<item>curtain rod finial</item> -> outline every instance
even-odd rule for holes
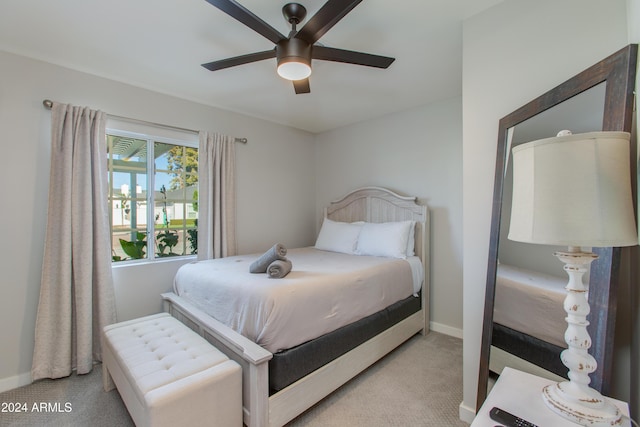
[[[52,100],[46,99],[42,101],[45,108],[50,109],[52,108],[53,104]]]

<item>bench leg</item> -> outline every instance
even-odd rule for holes
[[[114,389],[115,388],[115,384],[108,370],[106,363],[102,362],[102,375],[103,387],[106,392],[108,392]]]

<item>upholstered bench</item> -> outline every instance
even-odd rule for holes
[[[199,335],[168,314],[162,313],[107,326],[103,332],[103,383],[106,391],[113,389],[115,384],[132,418],[138,427],[147,426],[205,426],[236,427],[242,425],[242,377],[240,365],[228,358]]]

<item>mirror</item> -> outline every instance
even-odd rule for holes
[[[576,134],[601,130],[604,113],[605,83],[601,83],[557,105],[508,129],[507,136],[507,147],[506,152],[510,153],[512,148],[520,144],[540,139],[556,136],[557,132],[567,128]],[[505,166],[498,251],[498,269],[502,266],[510,266],[559,278],[563,282],[562,286],[566,285],[567,276],[563,269],[563,265],[554,256],[550,256],[555,250],[566,250],[566,247],[559,247],[540,245],[534,245],[508,240],[508,235],[511,211],[513,172],[511,156],[507,156]],[[561,314],[564,318],[565,312],[561,309]]]
[[[568,277],[553,252],[561,248],[512,242],[507,239],[511,197],[511,149],[516,145],[538,139],[555,136],[560,130],[568,129],[575,133],[603,130],[631,131],[634,80],[637,57],[637,45],[630,45],[563,83],[500,120],[499,125],[497,153],[483,329],[476,410],[480,408],[486,397],[491,368],[499,372],[502,366],[531,367],[533,373],[566,376],[567,370],[560,360],[559,354],[566,345],[563,337],[566,326],[561,302],[556,314],[558,326],[541,325],[554,321],[551,315],[540,318],[540,313],[532,309],[530,314],[539,318],[524,318],[521,310],[519,316],[509,315],[509,298],[516,298],[520,303],[534,293],[522,286],[509,286],[513,282],[536,282],[544,288],[560,287],[562,302]],[[615,303],[621,248],[593,248],[600,258],[592,264],[588,279],[590,284],[589,301],[591,308],[588,331],[593,342],[589,352],[596,358],[598,369],[591,376],[591,386],[604,394],[608,394],[611,377],[613,344],[616,310]],[[501,284],[496,286],[498,276]],[[544,298],[549,298],[545,290]]]

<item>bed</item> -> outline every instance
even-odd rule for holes
[[[372,275],[382,282],[406,282],[407,276],[410,284],[393,296],[389,290],[376,291],[379,307],[368,309],[352,318],[344,314],[350,310],[337,312],[335,316],[344,318],[315,339],[295,331],[287,333],[269,331],[267,327],[274,322],[299,326],[295,313],[282,314],[275,302],[273,311],[249,322],[224,318],[224,313],[218,321],[206,312],[211,310],[202,302],[203,298],[189,282],[200,274],[193,265],[192,271],[176,280],[176,292],[163,294],[165,310],[195,330],[243,367],[243,398],[244,424],[251,426],[281,426],[293,419],[415,334],[428,332],[429,258],[429,219],[427,206],[416,204],[416,198],[403,196],[380,187],[368,187],[353,191],[337,201],[331,202],[324,212],[324,221],[342,224],[362,224],[370,228],[371,224],[412,222],[412,239],[406,252],[412,251],[423,270],[417,269],[421,286],[416,286],[416,270],[407,266],[410,262],[403,260],[391,260],[400,270],[386,276],[379,271]],[[294,267],[286,278],[262,283],[284,289],[285,295],[291,292],[290,284],[303,272],[313,272],[310,262],[318,248],[301,248],[288,251]],[[347,295],[354,307],[361,304],[358,292],[342,286],[343,276],[334,278],[337,283],[319,285],[332,287],[331,295]],[[377,263],[376,257],[346,254],[359,259],[353,262],[343,261],[335,271],[350,270],[344,265]],[[246,276],[246,266],[255,256],[234,257],[229,261]],[[334,257],[333,253],[325,252],[320,264],[331,267]],[[356,284],[369,279],[361,277],[369,267],[356,268]],[[316,246],[322,248],[319,235]],[[384,289],[384,283],[372,285]],[[298,311],[304,313],[306,309],[302,306]],[[227,314],[242,306],[243,302]],[[326,230],[323,224],[320,235]]]
[[[535,271],[499,263],[497,269],[492,338],[492,347],[490,363],[490,369],[499,374],[504,366],[518,367],[520,369],[557,380],[557,376],[566,377],[567,369],[561,362],[560,354],[566,347],[564,336],[566,325],[563,303],[566,295],[565,289],[566,279]],[[515,356],[525,362],[514,360],[511,356]]]

